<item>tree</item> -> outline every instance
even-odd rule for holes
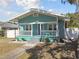
[[[70,21],[68,23],[68,27],[75,27],[79,28],[79,14],[75,13],[76,14],[72,13],[71,14],[69,13],[65,15],[70,18]]]
[[[76,6],[76,12],[79,13],[79,0],[61,0],[63,3],[68,2],[71,4],[77,5]]]

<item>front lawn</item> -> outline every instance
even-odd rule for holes
[[[4,55],[9,52],[23,45],[24,44],[16,43],[8,43],[4,42],[6,43],[0,43],[0,56]]]
[[[16,39],[14,39],[4,37],[0,37],[0,44],[2,42],[6,42],[11,41]]]
[[[25,53],[18,57],[18,59],[29,59],[30,55],[31,54],[29,54],[25,52]]]
[[[9,39],[5,37],[0,37],[0,56],[5,55],[5,54],[10,52],[10,51],[14,50],[19,47],[23,45],[22,43],[8,43],[14,39]]]

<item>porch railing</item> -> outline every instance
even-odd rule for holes
[[[24,35],[31,36],[31,31],[20,31],[20,35]]]
[[[41,35],[50,35],[54,37],[58,36],[57,35],[57,31],[55,30],[42,30],[41,33]]]

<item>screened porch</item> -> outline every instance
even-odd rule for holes
[[[36,36],[49,35],[56,36],[54,37],[58,36],[58,26],[57,22],[39,22],[41,23],[37,22],[39,23],[34,22],[32,23],[24,23],[22,24],[21,22],[20,27],[20,35],[23,36]]]

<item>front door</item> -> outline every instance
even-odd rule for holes
[[[33,24],[33,35],[40,35],[40,24]]]

